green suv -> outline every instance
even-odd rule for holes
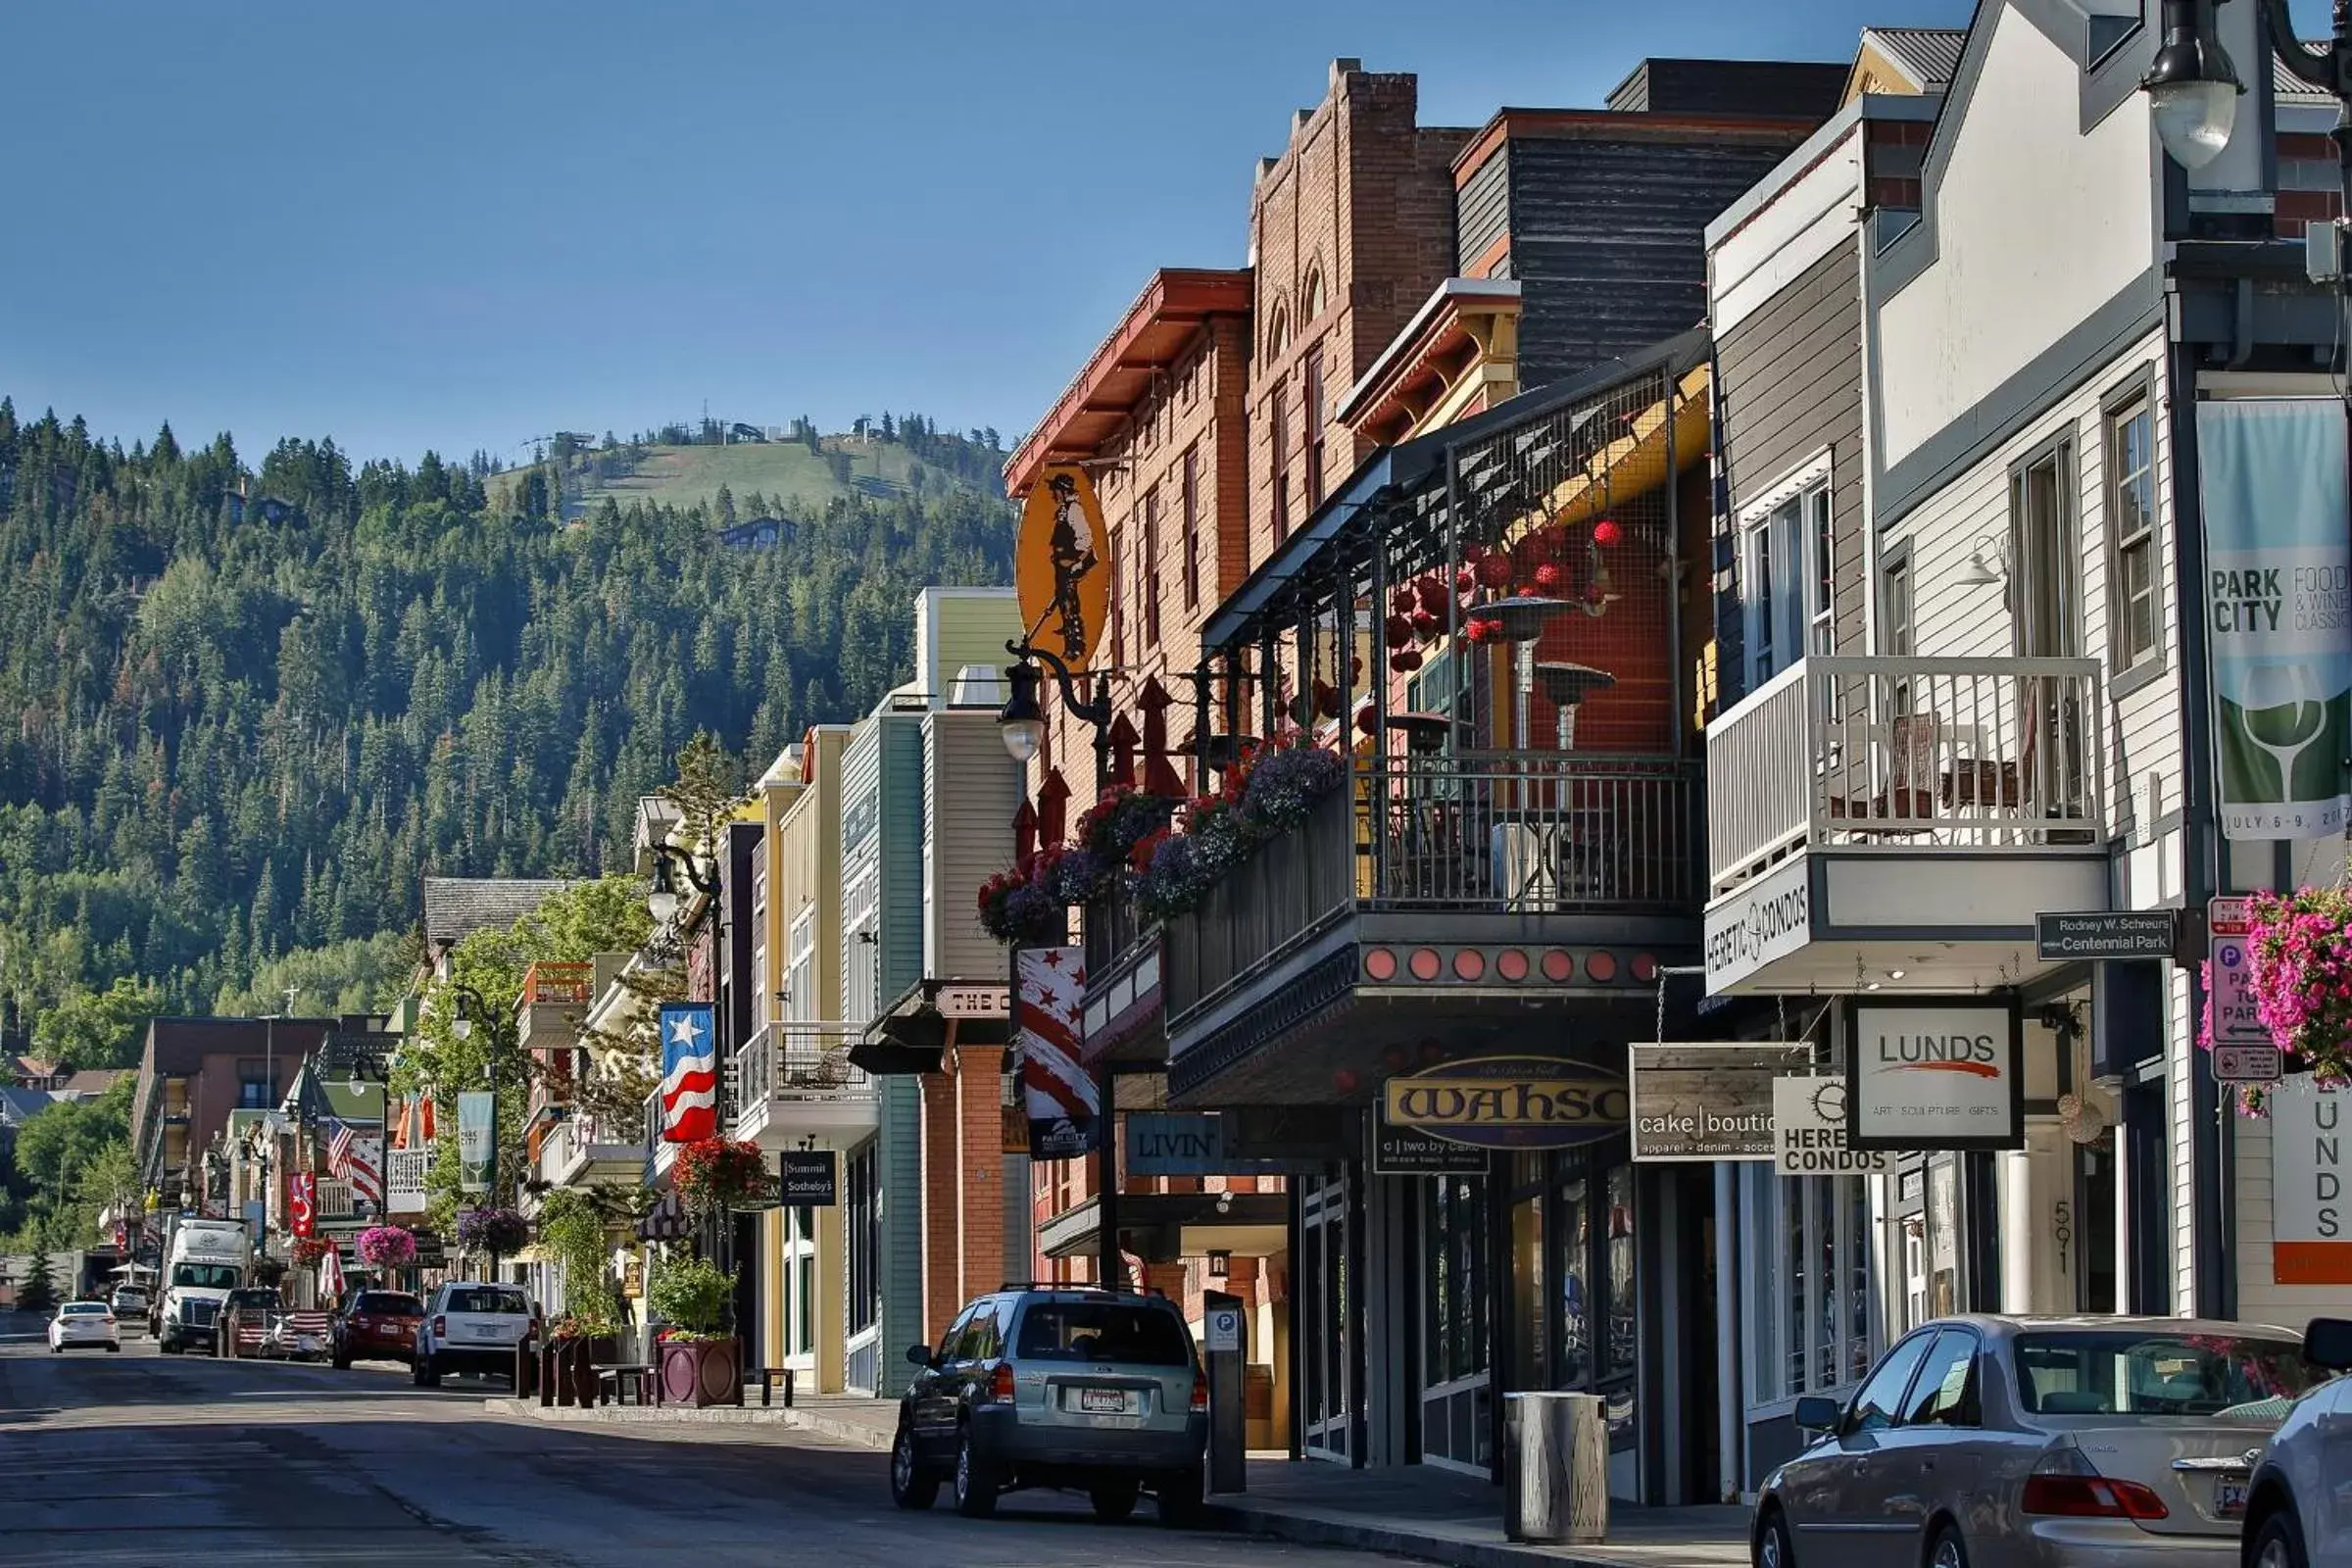
[[[1164,1296],[1091,1287],[1010,1285],[966,1306],[936,1348],[917,1345],[906,1353],[917,1370],[902,1400],[891,1459],[892,1499],[903,1509],[927,1509],[944,1482],[952,1482],[955,1505],[965,1517],[988,1517],[1004,1493],[1038,1487],[1084,1491],[1101,1519],[1122,1520],[1147,1489],[1153,1494],[1162,1524],[1188,1526],[1200,1512],[1207,1426],[1207,1384],[1182,1314]]]

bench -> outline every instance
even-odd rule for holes
[[[646,1394],[650,1385],[654,1393],[654,1403],[660,1403],[660,1386],[657,1366],[641,1363],[598,1363],[591,1366],[598,1380],[598,1404],[633,1403],[642,1406],[648,1403]]]
[[[760,1388],[760,1402],[763,1407],[771,1405],[774,1387],[780,1378],[783,1386],[785,1407],[792,1408],[795,1402],[795,1372],[789,1368],[767,1368],[751,1371],[747,1376],[747,1381],[758,1381]]]

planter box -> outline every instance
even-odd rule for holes
[[[743,1404],[742,1353],[740,1341],[730,1338],[719,1340],[662,1344],[660,1348],[661,1397],[663,1403],[697,1407]]]
[[[561,1406],[594,1407],[598,1395],[598,1380],[594,1367],[600,1363],[610,1364],[619,1361],[618,1340],[613,1335],[554,1341],[550,1348],[555,1402]]]

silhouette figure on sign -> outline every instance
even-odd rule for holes
[[[1078,585],[1098,564],[1096,542],[1072,475],[1056,472],[1049,481],[1054,508],[1049,554],[1054,574],[1054,596],[1048,615],[1056,624],[1063,658],[1074,662],[1085,658],[1088,644],[1086,621]]]

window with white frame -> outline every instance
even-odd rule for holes
[[[1747,1232],[1753,1251],[1749,1404],[1762,1405],[1849,1387],[1867,1374],[1874,1354],[1874,1316],[1870,1267],[1870,1204],[1867,1183],[1860,1177],[1782,1177],[1767,1165],[1745,1166]]]
[[[2159,600],[2153,413],[2149,396],[2142,390],[2106,410],[2104,450],[2111,581],[2109,596],[2114,668],[2120,672],[2160,657],[2161,605]]]
[[[1806,654],[1830,654],[1835,648],[1837,561],[1829,466],[1821,461],[1778,487],[1743,515],[1741,546],[1744,668],[1748,689],[1752,690]]]
[[[785,1018],[798,1021],[816,1019],[816,989],[813,971],[816,935],[816,906],[812,904],[798,914],[789,928],[787,944],[786,996],[782,1013]]]

